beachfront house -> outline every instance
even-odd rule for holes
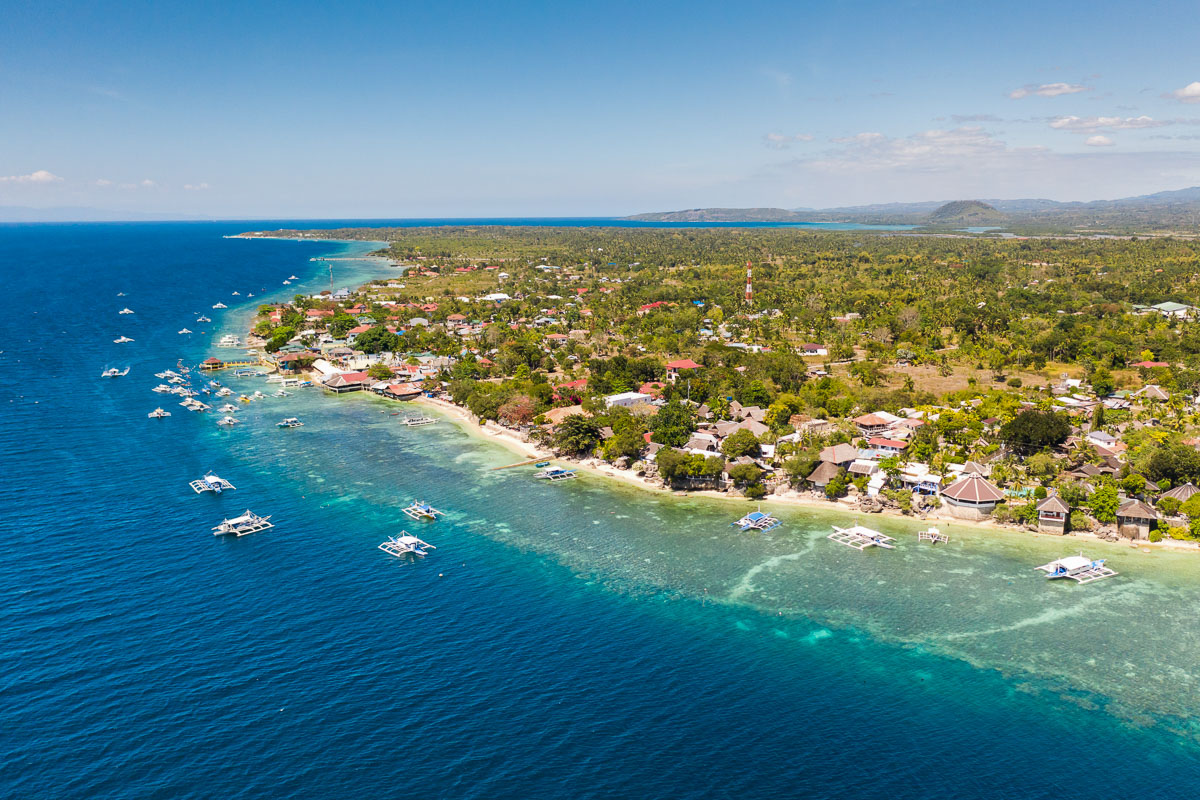
[[[364,390],[372,381],[366,372],[337,373],[324,381],[322,385],[328,390],[338,394]]]
[[[971,472],[942,490],[942,497],[947,505],[947,510],[951,515],[964,519],[981,519],[989,515],[1004,498],[1003,492],[977,472]]]
[[[1156,510],[1145,503],[1132,498],[1117,509],[1117,527],[1119,535],[1132,539],[1143,540],[1148,539],[1151,531],[1157,524],[1158,515]]]
[[[1038,516],[1038,530],[1041,531],[1062,534],[1066,534],[1070,511],[1069,507],[1058,495],[1050,495],[1039,503],[1036,508]]]

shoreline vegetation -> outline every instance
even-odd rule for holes
[[[1200,550],[1200,356],[1200,311],[1184,302],[1200,284],[1200,243],[1164,238],[952,240],[937,236],[771,229],[665,229],[452,226],[443,227],[254,232],[240,237],[380,243],[373,255],[404,271],[350,290],[326,291],[259,308],[250,340],[282,372],[309,375],[331,392],[369,391],[438,408],[464,428],[530,458],[555,458],[599,476],[650,491],[923,521],[1179,550]]]

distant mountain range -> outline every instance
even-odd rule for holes
[[[1150,230],[1194,230],[1200,227],[1200,186],[1127,198],[1086,202],[1063,202],[1044,199],[993,199],[879,204],[821,209],[744,208],[707,208],[633,215],[628,220],[671,222],[853,222],[867,224],[903,224],[933,227],[957,226],[998,226],[1028,229],[1065,229],[1092,228],[1133,231]]]

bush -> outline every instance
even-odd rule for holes
[[[1012,377],[1007,380],[1007,385],[1013,388],[1021,388],[1023,384],[1022,378],[1016,377]]]
[[[1046,488],[1042,486],[1037,486],[1034,491],[1034,498],[1041,500],[1045,499],[1048,494]]]
[[[1069,519],[1069,530],[1074,531],[1087,531],[1092,529],[1092,521],[1085,513],[1079,510],[1075,510],[1071,512]]]
[[[744,493],[747,498],[756,500],[765,497],[766,493],[766,489],[764,485],[760,483],[756,483],[748,486],[744,489]]]
[[[1167,534],[1170,538],[1178,540],[1186,540],[1191,538],[1188,528],[1176,526],[1170,526],[1167,530]]]
[[[1149,542],[1161,542],[1163,538],[1163,533],[1159,530],[1156,529],[1149,532]]]

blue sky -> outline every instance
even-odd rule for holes
[[[216,216],[323,217],[610,215],[702,206],[822,207],[888,201],[1024,197],[1091,200],[1200,185],[1200,71],[1195,4],[1041,3],[881,2],[763,3],[754,2],[302,3],[79,3],[2,1],[0,35],[0,205],[96,207]]]

